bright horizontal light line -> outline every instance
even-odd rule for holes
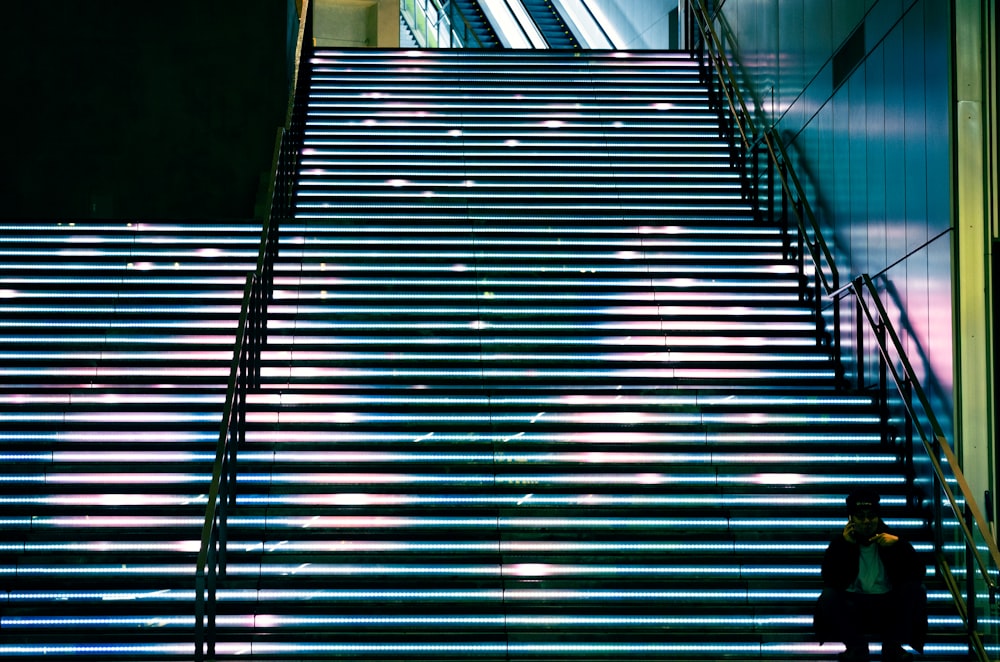
[[[819,591],[811,589],[792,589],[781,591],[741,590],[731,591],[635,590],[584,590],[568,591],[556,589],[508,590],[492,589],[460,589],[380,590],[326,589],[283,590],[273,589],[219,589],[217,598],[222,602],[244,602],[251,603],[273,601],[298,602],[339,602],[385,600],[392,601],[484,601],[499,604],[506,598],[522,600],[572,600],[585,601],[607,599],[646,601],[666,601],[683,602],[704,597],[716,601],[804,602],[813,601],[819,596]],[[194,590],[165,589],[150,591],[13,591],[8,594],[9,603],[33,603],[49,601],[84,602],[191,602],[194,598]],[[946,591],[928,591],[928,600],[934,603],[950,604],[953,597]]]
[[[641,530],[703,528],[719,529],[792,528],[837,530],[838,518],[807,518],[766,519],[717,517],[713,518],[586,517],[433,517],[322,515],[306,516],[230,517],[230,526],[251,529],[265,527],[275,529],[430,529],[526,529],[546,527],[564,529],[592,529],[608,528]],[[137,515],[133,516],[64,516],[9,517],[0,520],[0,526],[21,529],[28,527],[45,528],[136,528],[193,527],[202,525],[199,517]],[[920,519],[888,519],[890,525],[900,529],[920,529],[925,523]],[[958,524],[951,520],[945,524],[953,529]]]

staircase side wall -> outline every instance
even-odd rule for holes
[[[950,148],[950,16],[947,4],[931,0],[724,0],[721,13],[735,36],[739,60],[760,121],[777,125],[785,138],[817,214],[836,253],[842,281],[866,272],[875,275],[888,303],[893,307],[908,350],[949,437],[953,426],[953,372],[951,211],[952,207]],[[843,342],[850,376],[855,345],[853,307],[844,306]],[[871,376],[874,356],[869,352],[866,361]]]

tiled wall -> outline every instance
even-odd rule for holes
[[[738,54],[761,121],[777,125],[812,196],[810,201],[838,257],[842,282],[866,272],[872,275],[893,312],[911,358],[950,437],[952,416],[951,208],[949,142],[950,4],[936,0],[723,0],[722,15],[736,39]],[[849,351],[854,343],[852,308],[845,306],[844,342]]]

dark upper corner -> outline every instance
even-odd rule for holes
[[[6,219],[102,218],[233,219],[252,217],[260,179],[270,167],[276,127],[284,121],[289,81],[288,40],[296,20],[294,0],[214,0],[210,2],[147,0],[141,2],[58,0],[30,7],[5,7],[3,53],[10,97],[16,101],[5,110],[9,127],[2,177],[8,195],[0,213]]]

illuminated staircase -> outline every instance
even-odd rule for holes
[[[690,56],[674,53],[409,52],[321,51],[315,58],[296,218],[282,228],[261,390],[249,397],[247,444],[240,452],[238,509],[230,519],[229,572],[219,591],[218,656],[225,659],[456,660],[816,660],[833,658],[840,645],[814,643],[810,625],[822,550],[843,525],[843,496],[860,482],[881,488],[888,521],[930,551],[895,449],[882,443],[879,412],[868,397],[844,389],[782,231],[753,220]],[[94,659],[192,658],[193,568],[242,282],[256,255],[256,232],[238,227],[135,225],[13,228],[0,239],[4,468],[0,657],[88,656]],[[954,660],[965,655],[957,617],[944,590],[931,580],[932,632],[927,658]]]
[[[258,638],[232,627],[227,651],[249,646],[260,654],[361,659],[810,659],[834,656],[839,645],[817,646],[809,632],[820,558],[828,540],[843,528],[843,495],[860,482],[876,484],[885,494],[890,521],[914,539],[924,536],[924,521],[906,505],[907,487],[898,455],[880,442],[879,414],[869,397],[844,391],[780,229],[755,223],[688,55],[656,53],[376,53],[323,51],[315,57],[296,221],[283,228],[262,393],[252,398],[240,498],[247,524],[236,528],[231,582],[259,605]],[[928,652],[947,660],[965,647],[943,636]],[[945,593],[934,587],[937,614],[950,614]],[[235,622],[248,608],[235,601],[226,608]],[[953,614],[936,631],[955,630]]]

